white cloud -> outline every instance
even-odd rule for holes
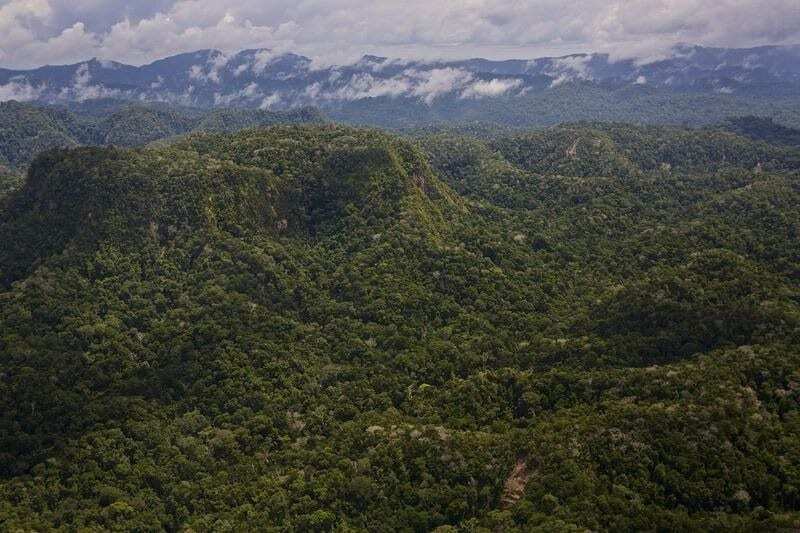
[[[209,57],[205,65],[201,64],[191,66],[188,73],[190,79],[217,84],[221,83],[220,73],[229,61],[230,57],[223,53],[215,52]]]
[[[91,81],[91,74],[89,70],[89,65],[84,62],[77,70],[74,76],[74,86],[77,87],[84,88],[88,86]]]
[[[3,38],[0,42],[0,60],[6,61],[13,60],[17,50],[37,41],[39,37],[35,34],[34,27],[38,25],[52,14],[49,3],[45,0],[13,0],[6,2],[0,2],[0,34]]]
[[[405,77],[397,77],[386,79],[376,79],[370,73],[354,75],[346,85],[327,95],[328,98],[340,100],[354,100],[366,98],[375,98],[384,96],[395,97],[407,93],[412,87],[412,81]],[[308,96],[313,98],[313,94],[320,95],[320,87],[316,83],[316,88],[313,84],[307,91]]]
[[[404,70],[401,74],[388,78],[377,78],[369,73],[356,74],[333,91],[324,92],[320,84],[314,84],[306,89],[305,94],[308,98],[315,98],[320,97],[333,100],[354,100],[368,98],[405,96],[418,98],[430,105],[438,98],[446,94],[462,90],[473,81],[473,75],[466,70],[451,68],[437,68],[422,70],[412,68]],[[339,75],[331,76],[331,80],[340,80]]]
[[[426,71],[417,71],[409,70],[405,72],[417,78],[419,82],[411,92],[411,95],[421,97],[429,106],[438,97],[457,90],[472,81],[473,77],[471,73],[460,69],[448,68],[442,69],[434,69]]]
[[[282,100],[280,93],[276,92],[265,97],[262,101],[260,105],[260,109],[266,110],[271,108],[279,104]]]
[[[221,70],[227,65],[229,58],[225,53],[219,53],[215,54],[209,59],[208,78],[215,83],[220,83],[220,79],[219,75]]]
[[[195,80],[205,80],[206,76],[201,65],[192,65],[189,70],[189,78]]]
[[[36,100],[43,92],[46,87],[44,85],[35,87],[27,80],[23,78],[17,78],[10,80],[6,85],[0,85],[0,102],[12,100],[23,101],[27,101]]]
[[[276,59],[277,55],[269,50],[260,50],[255,53],[254,60],[252,66],[252,71],[256,74],[262,74],[271,63]]]
[[[242,97],[253,97],[259,94],[258,85],[255,83],[249,83],[241,92]]]
[[[478,81],[467,87],[461,94],[461,98],[474,98],[495,97],[500,96],[522,85],[522,81],[518,79],[493,79],[489,81]]]
[[[564,77],[564,81],[578,79],[591,79],[588,68],[592,56],[570,56],[554,59],[546,74],[556,77]]]
[[[560,0],[407,0],[301,0],[241,0],[233,1],[201,0],[0,0],[0,64],[15,67],[27,67],[47,63],[73,62],[95,56],[137,63],[195,49],[215,48],[229,51],[252,47],[291,50],[320,59],[316,66],[353,60],[366,53],[394,57],[454,58],[467,55],[493,58],[530,57],[599,50],[613,52],[616,57],[656,57],[678,42],[725,46],[743,46],[800,42],[800,11],[797,0],[580,0],[565,3]]]
[[[237,101],[242,100],[247,100],[262,99],[263,103],[263,96],[256,83],[250,83],[239,91],[227,94],[214,93],[214,104],[217,106],[228,106]]]
[[[61,90],[60,97],[64,99],[81,101],[104,98],[110,98],[122,96],[123,94],[120,90],[106,88],[105,86],[92,84],[92,78],[88,63],[84,63],[79,66],[74,75],[72,85]]]
[[[522,81],[518,79],[493,79],[488,81],[476,79],[473,74],[465,70],[456,68],[426,68],[417,67],[407,69],[394,76],[388,77],[378,77],[369,72],[356,74],[344,80],[340,71],[334,69],[325,84],[317,82],[310,85],[299,95],[302,99],[311,100],[349,101],[368,98],[388,97],[392,98],[401,97],[416,98],[430,105],[438,98],[448,94],[458,94],[460,98],[478,98],[498,96],[522,86]]]

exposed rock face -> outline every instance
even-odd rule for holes
[[[505,483],[503,493],[500,504],[502,509],[507,509],[511,507],[519,501],[523,495],[531,474],[528,468],[526,457],[519,457]]]

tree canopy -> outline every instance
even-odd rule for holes
[[[800,526],[800,192],[797,150],[724,132],[603,124],[579,124],[544,130],[476,136],[463,132],[424,132],[401,137],[374,130],[329,125],[277,126],[231,133],[197,133],[145,148],[71,148],[46,151],[34,160],[23,184],[0,201],[0,530],[213,530],[378,531],[789,530]]]

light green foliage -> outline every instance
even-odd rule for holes
[[[0,164],[0,198],[6,195],[20,186],[23,180],[22,176],[6,167]]]

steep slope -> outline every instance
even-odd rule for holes
[[[379,134],[330,127],[247,131],[235,136],[197,134],[163,148],[135,151],[112,148],[83,148],[70,151],[51,151],[38,158],[32,165],[23,188],[9,198],[5,211],[0,214],[4,233],[18,235],[0,251],[7,284],[51,255],[84,243],[90,248],[101,241],[140,246],[147,240],[174,239],[182,233],[288,234],[310,238],[338,230],[351,219],[368,219],[367,230],[376,231],[403,208],[413,208],[431,224],[430,230],[439,233],[430,198],[447,199],[449,194],[430,173],[427,164],[414,149]]]
[[[14,167],[23,168],[41,152],[52,148],[73,147],[90,140],[93,135],[84,126],[77,117],[67,111],[55,108],[42,108],[12,101],[0,103],[0,162]]]

